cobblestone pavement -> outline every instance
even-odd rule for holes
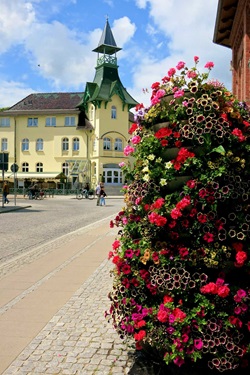
[[[97,269],[94,273],[78,290],[67,303],[58,312],[32,342],[25,349],[6,371],[2,375],[34,375],[49,374],[72,375],[76,374],[83,375],[112,375],[110,374],[123,375],[128,374],[134,362],[134,348],[127,343],[122,342],[110,323],[104,318],[104,311],[109,308],[108,293],[112,286],[112,278],[110,274],[111,265],[106,259]]]

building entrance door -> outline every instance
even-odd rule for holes
[[[122,172],[121,170],[116,168],[117,169],[111,168],[113,169],[108,168],[104,168],[103,171],[104,184],[114,184],[121,185],[123,182],[122,177]]]

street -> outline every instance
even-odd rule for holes
[[[0,215],[0,220],[1,224],[0,229],[1,242],[0,249],[0,265],[10,261],[15,258],[30,252],[34,252],[37,249],[42,247],[42,251],[49,251],[49,246],[45,247],[46,243],[50,243],[59,238],[75,231],[90,224],[108,217],[113,218],[120,210],[123,205],[123,198],[107,198],[105,207],[96,206],[96,199],[90,200],[86,199],[78,200],[73,196],[56,196],[53,198],[46,198],[42,200],[30,200],[26,198],[18,198],[15,205],[31,205],[32,207]],[[14,199],[10,197],[10,205],[14,205]]]

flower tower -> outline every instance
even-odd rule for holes
[[[142,105],[137,106],[136,122],[130,129],[130,141],[124,152],[134,157],[134,164],[122,166],[129,182],[124,188],[125,196],[125,206],[110,224],[121,229],[110,254],[114,267],[113,289],[109,295],[111,302],[109,314],[119,335],[134,340],[137,350],[142,350],[171,368],[175,368],[174,373],[196,374],[196,369],[213,373],[223,372],[233,374],[242,374],[249,369],[250,307],[250,202],[249,198],[250,184],[250,113],[245,103],[239,102],[219,81],[207,79],[214,63],[209,62],[205,65],[206,73],[200,73],[197,68],[199,57],[194,57],[194,67],[188,69],[184,62],[179,62],[175,68],[170,69],[162,81],[152,84],[151,106],[146,108]]]

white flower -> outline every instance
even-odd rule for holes
[[[167,180],[163,178],[160,179],[160,184],[161,186],[165,186],[167,184]]]
[[[150,178],[149,174],[145,174],[143,177],[143,180],[147,182],[151,179]]]
[[[160,157],[156,159],[157,164],[158,163],[161,163],[162,162],[162,158]]]
[[[149,155],[148,156],[149,161],[150,160],[154,160],[155,159],[155,155],[151,154]]]
[[[170,160],[169,162],[165,163],[165,167],[166,169],[170,169],[174,166],[173,165]]]
[[[149,170],[148,166],[145,166],[142,170],[142,172],[146,173],[150,171]]]

